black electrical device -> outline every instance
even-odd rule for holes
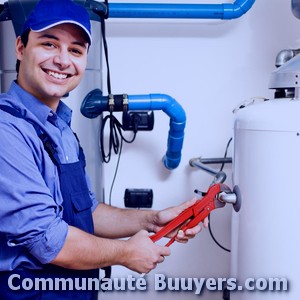
[[[150,208],[152,207],[153,199],[153,193],[152,189],[144,189],[128,188],[125,190],[124,201],[125,207],[132,208]]]
[[[152,111],[124,111],[122,117],[122,122],[123,128],[124,130],[137,131],[149,131],[153,130],[154,124],[154,112]]]

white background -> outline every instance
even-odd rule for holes
[[[169,118],[162,112],[155,112],[155,129],[151,132],[139,132],[134,144],[124,145],[119,169],[112,196],[112,205],[124,206],[123,196],[126,188],[152,188],[154,193],[154,209],[159,209],[178,204],[193,197],[195,188],[206,191],[213,177],[188,165],[191,157],[223,157],[227,142],[233,133],[233,109],[240,103],[253,97],[273,97],[273,92],[267,88],[270,74],[274,68],[275,57],[281,49],[299,47],[300,23],[292,14],[290,0],[257,0],[250,11],[239,19],[227,21],[213,20],[135,20],[109,19],[107,23],[107,39],[111,72],[112,90],[114,94],[122,93],[133,94],[165,93],[175,98],[183,107],[187,116],[187,120],[181,165],[173,171],[166,170],[160,161],[166,150]],[[161,273],[174,277],[230,277],[230,254],[219,248],[210,237],[208,230],[204,231],[187,245],[172,244],[172,255],[147,276],[150,282],[156,273]],[[213,212],[211,216],[211,225],[218,241],[226,247],[230,248],[231,236],[231,207],[227,206],[221,210]],[[178,293],[172,292],[156,293],[153,287],[141,294],[136,292],[118,292],[101,294],[106,299],[153,299],[158,296],[166,300],[173,299],[194,299],[200,297],[187,292]],[[105,168],[105,193],[107,202],[117,158],[114,154],[112,160]],[[223,299],[221,293],[209,292],[202,295],[202,299],[209,300]],[[133,273],[124,268],[113,267],[113,276],[125,276]],[[231,166],[227,166],[225,170],[228,176],[227,184],[231,186]],[[221,3],[218,1],[198,1],[188,3]],[[233,148],[229,147],[229,157]],[[132,1],[113,1],[127,3]]]

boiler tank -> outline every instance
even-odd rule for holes
[[[240,212],[233,212],[232,221],[232,246],[231,277],[238,279],[238,286],[230,293],[233,300],[275,300],[279,299],[292,300],[300,299],[299,273],[300,269],[300,245],[299,234],[300,222],[299,218],[300,206],[299,192],[300,148],[300,99],[274,99],[250,105],[237,111],[235,115],[234,134],[233,176],[234,184],[240,188],[242,203]],[[275,291],[276,288],[289,289],[286,291]]]

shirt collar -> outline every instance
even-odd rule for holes
[[[55,114],[51,109],[51,108],[46,105],[32,95],[26,91],[14,81],[13,81],[9,90],[8,94],[12,95],[15,99],[22,103],[26,108],[29,111],[36,116],[39,121],[43,124],[45,124],[50,113],[51,114]],[[72,111],[67,105],[60,101],[57,109],[56,114],[69,125],[71,121]]]
[[[72,114],[72,111],[64,102],[60,101],[56,112],[58,116],[70,126]]]

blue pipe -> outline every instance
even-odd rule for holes
[[[176,168],[179,164],[181,160],[181,152],[183,144],[186,119],[186,115],[181,105],[173,98],[165,94],[150,94],[148,95],[128,95],[128,110],[134,111],[135,110],[162,110],[170,117],[168,141],[166,154],[163,158],[163,163],[166,168],[171,170]],[[108,96],[102,96],[101,90],[95,89],[88,94],[83,101],[81,107],[81,113],[88,118],[95,118],[103,112],[105,111],[109,111]],[[119,109],[113,111],[122,111],[123,107]]]
[[[129,110],[161,110],[165,112],[170,118],[168,139],[167,144],[167,151],[163,159],[164,166],[168,169],[175,169],[179,165],[181,158],[181,150],[183,145],[184,135],[184,130],[186,122],[186,116],[185,112],[179,103],[173,98],[168,95],[164,94],[150,94],[148,95],[132,95],[127,97],[129,101],[128,106]]]
[[[164,4],[152,3],[154,4],[146,3],[109,3],[108,8],[108,18],[153,18],[192,19],[232,19],[241,17],[244,14],[251,8],[255,1],[256,0],[237,0],[233,3],[213,4]]]

